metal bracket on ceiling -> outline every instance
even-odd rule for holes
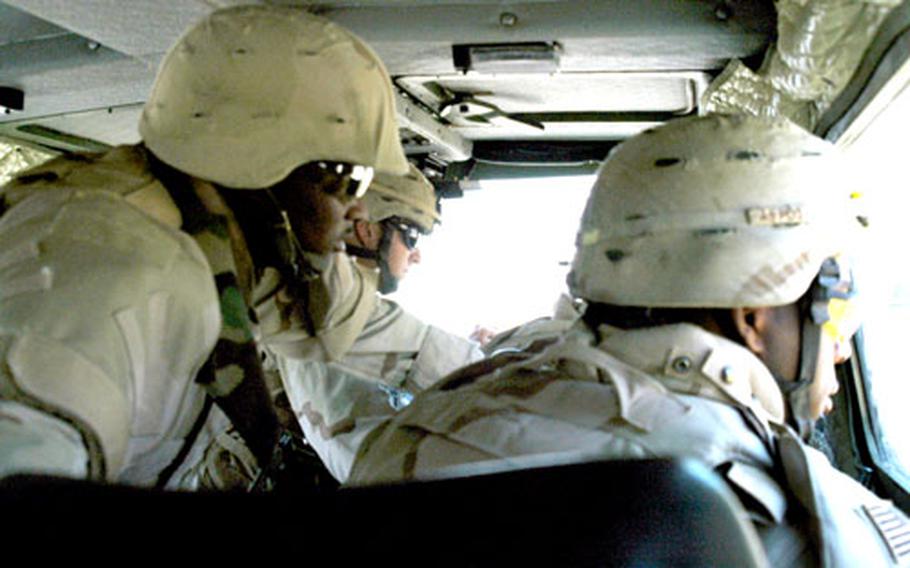
[[[24,103],[25,93],[20,89],[13,87],[8,87],[0,86],[0,112],[6,114],[10,114],[14,111],[20,111],[24,110]]]
[[[471,158],[473,150],[473,145],[471,141],[467,140],[448,126],[442,123],[429,112],[409,99],[405,95],[396,92],[395,96],[396,108],[400,126],[411,130],[417,134],[431,141],[439,150],[441,157],[453,161],[464,161]]]

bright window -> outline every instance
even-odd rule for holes
[[[442,203],[442,222],[430,237],[423,237],[418,245],[422,259],[420,264],[413,267],[393,299],[422,319],[458,335],[467,336],[478,326],[502,331],[535,318],[551,315],[559,295],[566,290],[565,280],[574,254],[574,242],[581,215],[594,178],[590,176],[541,178],[483,182],[480,190],[466,190],[463,198],[445,199]]]
[[[46,161],[54,156],[52,153],[25,146],[0,139],[0,187],[7,182],[18,173],[24,170],[37,165]]]
[[[872,429],[883,464],[904,481],[910,481],[910,423],[907,409],[910,402],[910,369],[906,357],[910,327],[910,257],[905,248],[910,241],[908,214],[910,210],[910,181],[906,151],[910,128],[910,89],[895,90],[892,83],[887,99],[891,103],[878,105],[879,110],[874,118],[865,117],[865,124],[845,137],[844,143],[858,173],[870,224],[857,256],[857,280],[864,307],[861,360],[864,368]]]

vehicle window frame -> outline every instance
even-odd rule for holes
[[[851,421],[854,425],[854,434],[861,433],[862,437],[854,440],[860,455],[856,456],[863,465],[871,466],[881,489],[892,498],[905,510],[910,509],[910,472],[905,472],[890,459],[887,448],[883,447],[882,429],[874,396],[869,396],[872,389],[864,344],[865,338],[861,328],[853,339],[854,356],[846,367],[846,374],[850,380],[849,412]]]
[[[867,129],[898,96],[910,97],[910,75],[907,71],[910,60],[910,2],[904,2],[893,10],[864,55],[864,59],[849,85],[821,118],[815,132],[832,142],[848,146],[862,138]],[[872,479],[867,480],[905,510],[910,510],[910,471],[905,471],[889,457],[890,450],[884,446],[883,428],[874,396],[870,367],[865,346],[865,337],[862,327],[853,338],[854,355],[849,363],[841,366],[840,373],[845,392],[854,446],[854,460],[860,469],[871,469]],[[858,274],[858,285],[862,283],[862,274]]]

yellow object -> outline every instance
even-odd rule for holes
[[[828,301],[828,310],[829,320],[822,324],[822,331],[837,342],[843,342],[849,340],[859,326],[860,320],[859,311],[856,303],[850,300],[837,298],[834,298]]]

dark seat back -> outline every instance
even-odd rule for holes
[[[310,551],[327,550],[337,562],[361,561],[428,566],[442,565],[661,566],[762,566],[765,562],[755,532],[735,498],[716,474],[699,462],[687,460],[640,460],[632,461],[605,461],[521,470],[472,477],[340,490],[332,493],[270,494],[262,495],[165,492],[60,479],[17,476],[0,481],[0,513],[6,534],[56,531],[71,536],[81,530],[140,541],[159,532],[185,536],[188,544],[239,538],[251,545],[264,544]],[[88,513],[97,520],[86,526],[73,521]]]

